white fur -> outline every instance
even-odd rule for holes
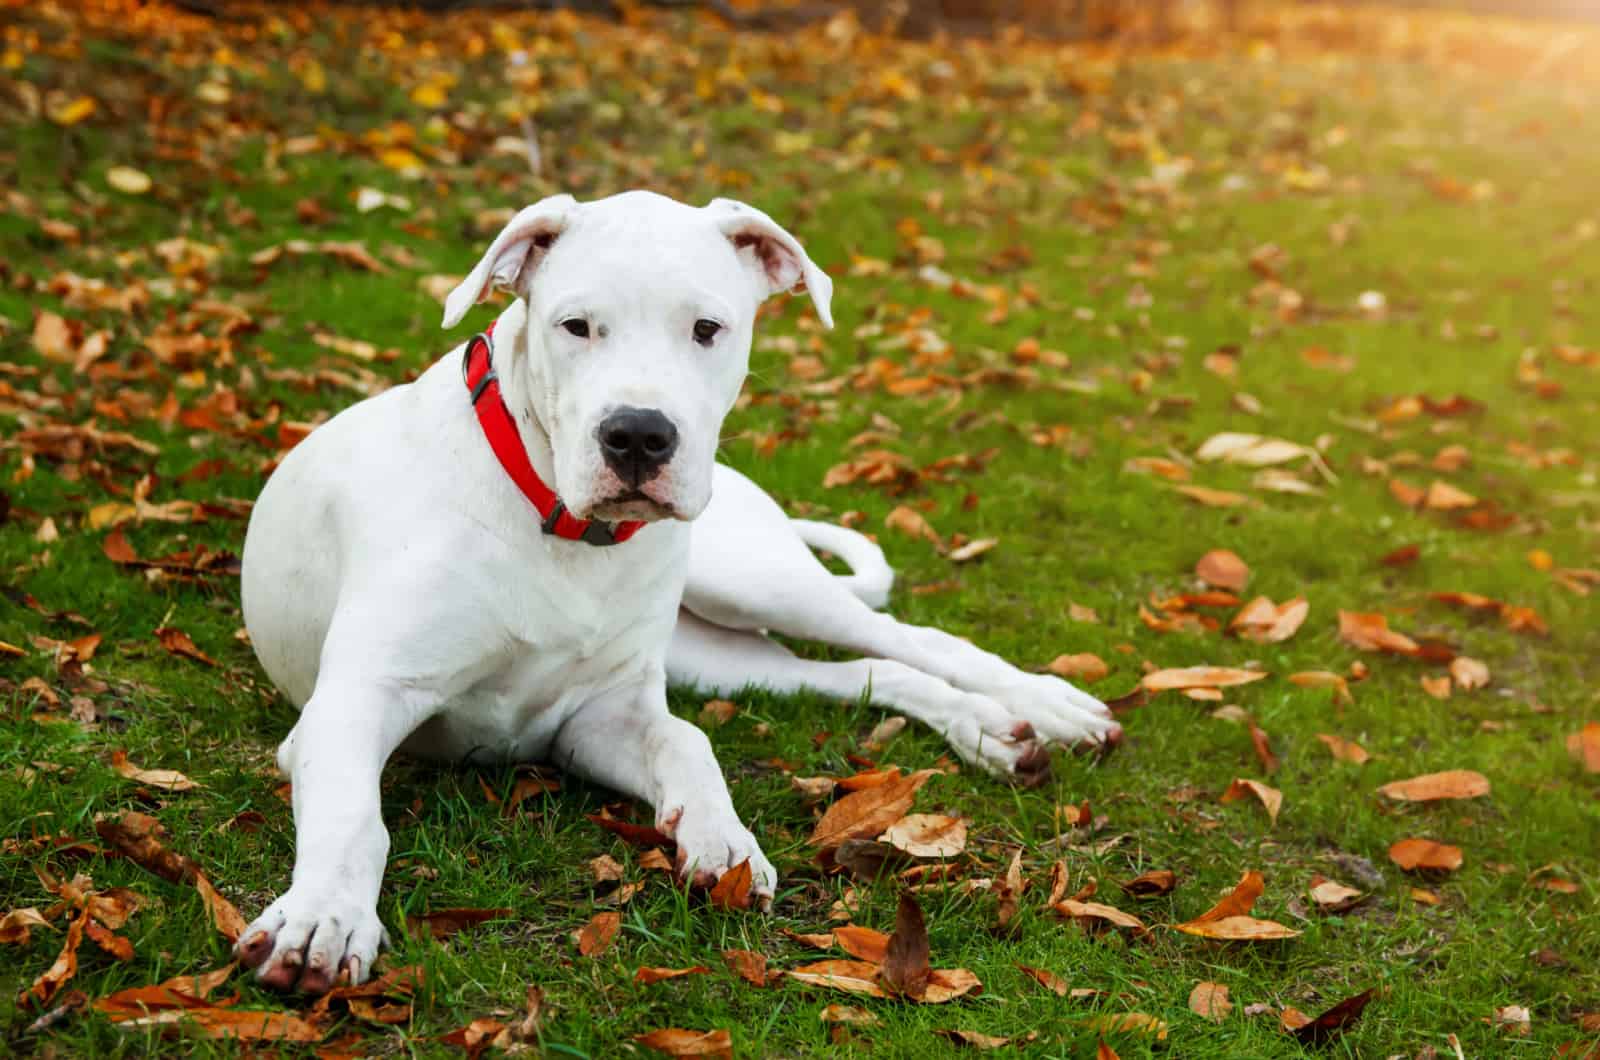
[[[882,604],[893,576],[872,544],[842,528],[792,522],[752,482],[713,462],[718,435],[745,375],[756,308],[768,294],[804,283],[822,320],[830,322],[831,284],[790,235],[759,211],[724,199],[698,209],[640,191],[585,204],[557,195],[519,213],[447,302],[448,326],[499,283],[521,296],[497,321],[493,363],[533,466],[580,518],[648,520],[631,541],[607,549],[551,537],[493,456],[465,395],[459,346],[414,381],[348,409],[311,434],[275,471],[253,513],[244,549],[244,619],[264,669],[302,713],[277,758],[292,781],[297,850],[291,887],[246,930],[239,952],[270,985],[325,991],[342,969],[363,980],[385,935],[375,909],[389,844],[379,810],[378,775],[393,750],[446,760],[549,760],[652,805],[658,825],[676,836],[682,872],[707,882],[748,858],[758,898],[771,899],[777,875],[735,813],[706,736],[666,710],[666,676],[732,691],[750,684],[872,696],[941,730],[964,758],[1000,772],[1034,769],[1042,758],[1034,739],[1098,742],[1117,731],[1101,704],[1057,679],[1028,674],[941,632],[904,626],[868,607]],[[612,502],[618,483],[599,455],[596,424],[621,404],[662,410],[680,431],[680,447],[638,501]],[[769,629],[844,645],[879,659],[832,664],[799,661],[760,634]],[[835,578],[810,554],[805,541],[835,550],[858,568],[854,578]],[[725,325],[709,349],[691,338],[699,318]],[[580,340],[560,325],[576,315],[590,323],[590,337]]]

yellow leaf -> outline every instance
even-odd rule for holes
[[[119,165],[110,168],[106,174],[106,182],[113,189],[129,195],[143,195],[151,189],[153,183],[150,177],[142,171],[131,167]]]
[[[79,123],[94,115],[97,109],[96,99],[85,95],[49,109],[48,115],[53,122],[62,126],[71,126]]]

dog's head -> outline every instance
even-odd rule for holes
[[[512,289],[527,305],[525,341],[496,341],[496,368],[514,417],[535,416],[553,446],[556,490],[576,517],[621,520],[693,519],[707,506],[720,429],[745,379],[757,306],[769,295],[804,285],[822,322],[831,328],[831,282],[792,236],[760,210],[723,198],[698,209],[649,192],[630,192],[584,204],[567,195],[550,197],[522,210],[498,235],[473,271],[447,298],[443,326],[450,329],[496,285]]]

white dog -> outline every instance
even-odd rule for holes
[[[379,772],[395,749],[444,760],[545,760],[652,805],[657,826],[676,839],[680,873],[703,884],[748,858],[756,897],[770,901],[777,875],[734,810],[705,734],[667,711],[667,679],[731,693],[752,685],[870,697],[940,730],[964,759],[1004,774],[1035,774],[1049,762],[1040,742],[1106,742],[1119,732],[1101,703],[1052,677],[1027,674],[949,634],[901,625],[879,613],[893,576],[876,545],[843,528],[791,519],[748,479],[714,462],[721,426],[745,378],[756,308],[766,296],[804,284],[823,323],[831,326],[831,283],[791,235],[760,211],[725,199],[699,209],[636,191],[585,204],[557,195],[519,212],[447,301],[444,325],[451,328],[497,284],[520,296],[490,330],[441,359],[417,379],[340,413],[293,450],[268,482],[250,520],[243,561],[244,617],[262,666],[302,714],[277,755],[291,782],[297,847],[292,884],[243,934],[238,953],[269,985],[315,992],[366,977],[384,937],[376,906],[389,843],[379,809]],[[830,642],[876,658],[843,664],[802,661],[761,634],[765,630]],[[806,546],[837,552],[856,573],[832,576]]]

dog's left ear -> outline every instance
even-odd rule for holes
[[[520,211],[500,233],[468,276],[446,298],[442,328],[453,328],[474,305],[483,300],[495,285],[519,290],[526,277],[565,228],[569,211],[579,205],[572,195],[562,194],[546,198]]]
[[[766,285],[766,294],[792,290],[802,283],[810,296],[819,318],[826,328],[834,327],[831,312],[832,281],[809,257],[796,239],[762,211],[736,200],[718,198],[703,208],[714,217],[716,226],[733,244],[741,259],[758,272]]]

